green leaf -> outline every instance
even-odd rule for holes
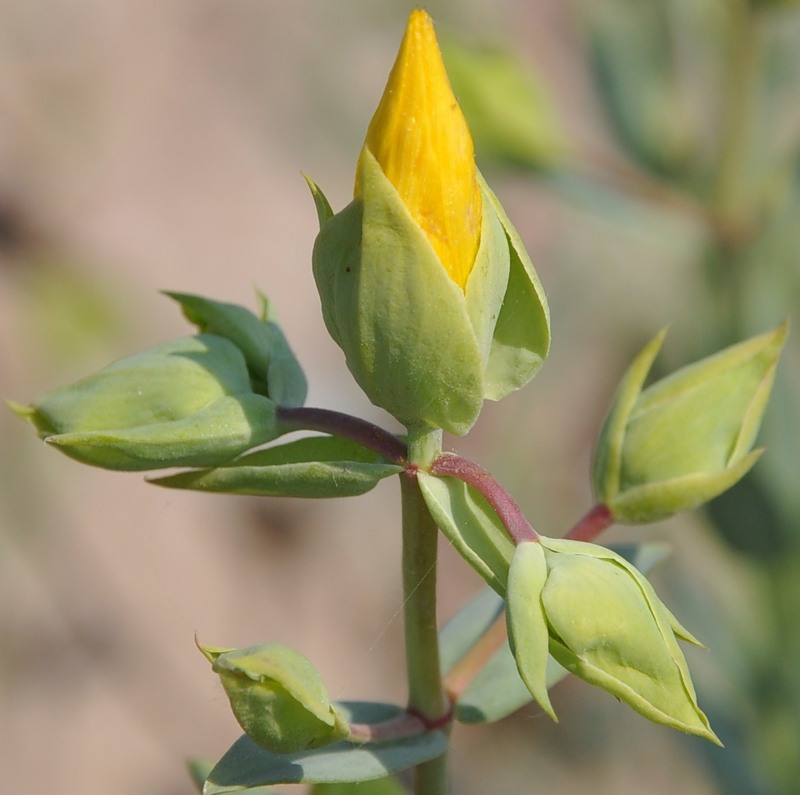
[[[245,308],[237,305],[220,302],[194,295],[174,292],[164,293],[179,303],[186,318],[197,326],[201,332],[213,334],[233,342],[243,355],[258,392],[263,393],[278,405],[294,407],[304,405],[307,391],[307,383],[302,370],[279,326],[270,320],[262,320]]]
[[[150,482],[167,487],[221,493],[310,498],[326,498],[356,496],[369,491],[382,479],[401,472],[401,467],[383,462],[377,455],[355,443],[341,438],[324,436],[305,438],[246,455],[227,465],[213,469],[185,472],[161,478],[154,478]]]
[[[214,766],[214,763],[206,759],[192,758],[187,761],[187,766],[190,776],[198,791],[202,793],[204,782]]]
[[[198,791],[202,795],[205,782],[214,767],[214,763],[208,760],[195,758],[188,760],[187,765],[192,780]],[[278,795],[279,791],[271,787],[257,787],[248,789],[248,795]],[[393,791],[387,791],[386,795],[394,795]],[[382,795],[381,791],[376,791],[375,795]],[[312,791],[316,794],[316,788]]]
[[[424,500],[436,524],[465,560],[501,595],[505,595],[509,567],[514,551],[514,544],[494,510],[480,494],[462,481],[448,477],[435,477],[420,471],[417,477]]]
[[[479,671],[459,698],[455,708],[455,718],[462,723],[469,724],[495,722],[505,718],[532,702],[531,692],[520,677],[518,667],[508,643],[504,643]],[[546,664],[546,686],[548,690],[568,675],[567,671],[557,663],[552,656],[548,656]]]
[[[439,633],[441,670],[445,674],[451,670],[491,627],[504,612],[504,600],[492,588],[486,588],[481,591],[448,620]]]
[[[447,740],[443,732],[433,731],[419,736],[386,742],[363,745],[341,742],[315,751],[285,755],[273,754],[258,746],[245,736],[237,740],[212,771],[204,787],[204,795],[216,795],[254,787],[287,783],[337,783],[366,781],[382,778],[431,760],[444,753],[447,747]],[[349,702],[336,705],[352,723],[375,723],[387,720],[401,713],[403,709],[390,705],[368,704]]]
[[[407,790],[403,787],[393,778],[382,778],[366,782],[351,783],[317,784],[311,788],[309,795],[407,795]]]

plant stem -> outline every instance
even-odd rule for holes
[[[297,430],[313,430],[349,439],[377,453],[391,463],[405,464],[406,446],[400,439],[376,425],[356,417],[332,410],[308,407],[282,407],[277,407],[276,416],[286,432]]]
[[[752,136],[758,110],[758,80],[762,32],[758,15],[754,13],[747,0],[730,0],[727,5],[729,28],[728,52],[726,59],[726,83],[724,89],[720,147],[713,207],[736,244],[740,234],[746,233],[753,207],[752,184]]]
[[[527,541],[537,541],[540,537],[525,517],[520,507],[506,489],[488,472],[474,462],[452,453],[444,453],[435,458],[430,468],[431,474],[456,478],[471,486],[486,499],[497,515],[515,544]]]
[[[571,540],[592,542],[601,533],[614,523],[613,517],[609,508],[603,504],[597,504],[572,527],[565,537]]]
[[[715,242],[707,258],[707,274],[716,302],[717,345],[727,345],[740,336],[745,299],[745,285],[748,249],[759,232],[759,196],[757,188],[757,171],[759,164],[754,154],[754,138],[759,110],[759,79],[762,66],[763,32],[759,15],[746,0],[730,0],[726,6],[729,28],[728,49],[725,61],[725,79],[719,149],[711,206],[717,220]]]
[[[430,726],[446,720],[451,707],[445,694],[440,670],[436,597],[436,573],[438,530],[429,513],[413,472],[401,476],[403,538],[402,553],[406,657],[409,694],[408,709]],[[411,465],[425,469],[441,453],[441,430],[409,428],[408,458]],[[447,791],[447,757],[443,755],[418,767],[416,771],[415,795],[444,795]]]

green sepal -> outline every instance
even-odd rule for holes
[[[491,348],[485,371],[484,394],[486,398],[496,401],[525,385],[539,370],[548,354],[550,343],[550,323],[549,308],[544,290],[520,237],[497,198],[479,172],[478,177],[484,196],[484,214],[493,213],[499,221],[505,234],[510,261],[508,278],[501,309],[494,328]]]
[[[655,521],[706,502],[732,486],[753,466],[761,451],[751,451],[769,396],[777,363],[788,329],[785,323],[774,330],[728,348],[680,370],[643,390],[641,388],[664,335],[659,335],[637,357],[622,380],[599,439],[593,467],[594,488],[598,501],[608,505],[616,522],[640,523]]]
[[[199,649],[212,663],[212,669],[219,675],[237,721],[253,741],[274,753],[289,754],[330,745],[349,735],[349,725],[345,717],[334,707],[318,674],[309,661],[297,652],[280,644],[267,644],[242,649],[222,650],[217,647]]]
[[[662,520],[682,511],[694,509],[726,491],[738,482],[754,465],[763,453],[763,448],[752,451],[734,465],[715,473],[700,473],[658,482],[631,487],[623,491],[609,501],[606,506],[611,510],[615,522],[629,524],[644,524]]]
[[[507,622],[510,646],[521,678],[543,711],[555,721],[558,721],[547,692],[547,676],[549,639],[547,619],[542,601],[542,594],[548,575],[544,549],[537,541],[518,543],[512,560],[508,577]]]
[[[447,751],[447,739],[441,731],[431,731],[418,736],[378,743],[360,744],[344,741],[319,749],[287,755],[278,755],[258,746],[247,735],[238,739],[209,774],[204,789],[204,795],[220,795],[261,786],[296,783],[336,783],[370,781],[411,768],[440,756]],[[404,710],[393,705],[358,702],[336,703],[337,710],[351,723],[380,723],[397,717]]]
[[[509,567],[514,553],[514,544],[496,513],[482,496],[471,487],[458,479],[447,477],[436,477],[421,471],[416,474],[423,498],[436,524],[459,553],[492,588],[503,597],[506,593]]]
[[[483,374],[483,393],[486,398],[491,385],[486,376],[494,344],[495,331],[508,289],[510,266],[510,255],[507,237],[499,217],[490,200],[490,192],[485,184],[481,184],[482,202],[482,220],[480,242],[474,263],[467,280],[463,297],[471,325],[479,347]]]
[[[313,268],[327,329],[344,353],[350,371],[370,400],[407,425],[423,423],[464,435],[475,422],[483,402],[483,365],[480,347],[470,321],[461,289],[451,280],[422,229],[417,224],[369,151],[365,149],[359,161],[360,197],[322,225],[313,250]]]
[[[320,187],[307,176],[303,175],[312,195],[317,213],[318,221],[320,228],[333,217],[334,213],[330,204]]]
[[[308,437],[248,454],[218,468],[185,472],[149,480],[154,484],[167,487],[221,493],[284,497],[317,498],[350,497],[368,492],[382,479],[401,472],[402,467],[384,462],[379,456],[354,442],[336,437]]]
[[[253,393],[242,353],[230,342],[214,335],[201,335],[172,341],[117,361],[92,376],[48,393],[28,407],[12,406],[12,410],[35,427],[40,436],[69,456],[88,464],[116,470],[138,471],[176,466],[212,466],[229,461],[248,449],[276,438],[280,433],[275,418],[275,405],[269,399]]]
[[[619,492],[622,455],[626,426],[631,412],[640,394],[648,374],[666,336],[667,330],[663,328],[638,354],[621,379],[613,396],[612,403],[601,430],[594,454],[592,471],[595,498],[598,503],[607,504]]]
[[[583,542],[541,538],[548,569],[547,581],[542,592],[542,601],[550,629],[550,652],[563,667],[588,682],[609,692],[652,721],[720,744],[699,706],[688,669],[675,635],[691,638],[658,598],[649,582],[623,558],[604,548]]]
[[[318,187],[309,181],[321,223],[314,249],[314,272],[327,330],[344,352],[350,371],[372,402],[384,408],[406,425],[428,424],[463,436],[475,422],[485,397],[496,401],[527,383],[541,365],[549,349],[549,311],[540,282],[517,233],[493,193],[478,174],[483,199],[480,244],[463,293],[444,268],[425,233],[411,215],[367,148],[359,159],[360,196],[339,213],[330,217],[330,207]]]
[[[164,292],[167,296],[178,302],[186,318],[198,327],[200,332],[214,334],[233,342],[245,358],[255,391],[268,397],[279,406],[298,407],[305,402],[307,391],[307,380],[280,327],[269,318],[269,304],[262,295],[264,317],[260,318],[244,307],[212,300],[195,295],[172,292]]]

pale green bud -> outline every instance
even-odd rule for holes
[[[750,469],[762,452],[752,449],[768,399],[778,359],[788,331],[786,322],[774,330],[731,347],[676,372],[642,391],[642,386],[665,335],[662,331],[636,358],[619,385],[599,439],[593,465],[593,480],[596,499],[610,508],[615,521],[629,523],[652,522],[706,502],[731,487]]]
[[[212,669],[219,675],[237,721],[248,736],[259,745],[275,753],[289,754],[322,747],[346,738],[350,730],[346,720],[330,701],[325,687],[317,672],[306,658],[289,648],[276,643],[240,649],[229,649],[199,646],[200,650],[212,664]]]
[[[549,317],[542,289],[518,238],[487,187],[482,184],[484,203],[480,247],[464,290],[453,280],[438,258],[434,249],[368,151],[360,159],[360,196],[341,212],[327,220],[321,215],[321,229],[314,248],[314,271],[327,329],[344,352],[350,371],[372,402],[382,407],[406,425],[423,423],[459,434],[465,434],[477,419],[485,398],[497,400],[525,384],[539,368],[549,348]]]
[[[510,638],[521,677],[536,700],[554,718],[546,690],[546,660],[542,651],[543,644],[561,666],[589,683],[606,690],[654,722],[719,743],[697,701],[691,678],[677,639],[697,643],[658,598],[649,582],[626,559],[598,545],[569,540],[542,538],[538,541],[519,544],[510,568],[507,609]]]
[[[11,405],[17,414],[31,423],[42,438],[78,461],[110,469],[136,471],[176,466],[212,466],[229,461],[248,449],[278,436],[274,402],[252,391],[247,366],[240,350],[226,339],[213,335],[201,335],[172,341],[118,361],[91,376],[48,393],[28,407]]]

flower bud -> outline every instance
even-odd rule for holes
[[[510,569],[507,605],[510,638],[521,677],[542,707],[554,717],[546,690],[546,660],[541,649],[544,638],[550,653],[562,667],[591,684],[606,690],[654,722],[719,743],[697,701],[690,674],[677,640],[699,643],[679,623],[658,598],[649,582],[622,557],[598,545],[569,540],[542,538],[536,542],[524,542],[518,546]]]
[[[712,356],[681,369],[642,391],[642,386],[664,338],[663,331],[639,354],[621,381],[600,436],[593,464],[594,489],[598,501],[608,506],[617,522],[634,523],[652,522],[706,502],[732,486],[750,469],[762,452],[752,449],[771,388],[775,370],[788,328],[786,322],[774,330],[728,348]]]
[[[460,434],[466,433],[478,417],[484,398],[496,400],[527,383],[539,368],[549,348],[549,316],[543,290],[517,234],[475,167],[471,137],[447,80],[430,18],[420,10],[412,13],[401,49],[358,160],[355,200],[335,216],[320,190],[312,185],[321,226],[312,260],[326,326],[345,354],[348,367],[370,399],[407,425],[426,424]]]
[[[66,454],[82,462],[109,469],[135,471],[178,466],[214,466],[231,460],[244,451],[278,436],[274,402],[253,392],[245,360],[236,346],[224,338],[207,334],[172,341],[123,359],[74,384],[51,391],[28,407],[11,405],[15,412],[34,426],[41,437]]]
[[[289,754],[322,747],[343,739],[349,735],[349,726],[346,720],[332,704],[318,673],[307,659],[294,650],[278,644],[268,644],[241,649],[226,649],[198,646],[212,665],[212,669],[219,675],[237,721],[245,732],[255,743],[275,753]]]

